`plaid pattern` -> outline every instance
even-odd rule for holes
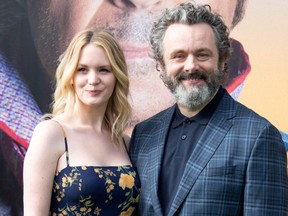
[[[41,115],[40,109],[38,107],[35,101],[31,95],[27,87],[21,79],[15,68],[10,64],[7,61],[4,56],[0,54],[0,78],[1,82],[0,87],[0,115],[1,129],[11,134],[12,138],[21,140],[21,144],[25,145],[24,139],[29,144],[34,128],[38,122]]]
[[[185,167],[184,173],[173,202],[168,215],[251,215],[255,216],[272,215],[288,215],[288,182],[286,168],[287,164],[285,147],[278,130],[266,120],[236,101],[226,92],[200,139]],[[157,193],[161,161],[165,140],[175,107],[172,107],[137,125],[132,133],[130,156],[139,173],[142,186],[140,198],[139,215],[163,215]],[[173,178],[173,172],[170,177]]]
[[[41,116],[40,110],[36,104],[27,87],[24,83],[14,67],[10,64],[8,62],[4,56],[0,53],[0,108],[0,148],[7,163],[19,182],[22,186],[22,170],[24,157],[34,129]]]
[[[288,134],[284,133],[285,132],[280,132],[282,136],[282,138],[286,147],[287,151],[288,151]],[[286,153],[288,154],[288,152]]]

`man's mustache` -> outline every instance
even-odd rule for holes
[[[186,80],[201,79],[205,81],[209,78],[208,77],[207,74],[201,71],[196,71],[192,73],[182,72],[180,72],[175,78],[176,81]]]

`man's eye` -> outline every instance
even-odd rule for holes
[[[207,60],[209,57],[210,56],[206,53],[202,53],[198,54],[198,59],[201,60]]]
[[[179,59],[184,57],[184,55],[180,53],[176,54],[171,58],[175,59]]]

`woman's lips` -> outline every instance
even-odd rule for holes
[[[96,96],[100,94],[101,94],[102,90],[86,90],[87,93],[91,96]]]

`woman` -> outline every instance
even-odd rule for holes
[[[128,215],[132,214],[139,200],[140,184],[136,169],[132,166],[127,153],[128,138],[122,134],[128,120],[131,109],[127,99],[129,84],[126,64],[123,53],[118,43],[112,35],[106,31],[84,30],[74,37],[68,48],[60,58],[60,63],[56,72],[56,78],[57,82],[52,109],[51,119],[40,122],[35,128],[31,142],[24,161],[24,215],[30,216],[37,215],[66,215]]]

